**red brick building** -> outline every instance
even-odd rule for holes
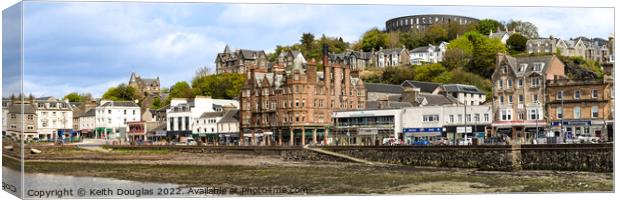
[[[332,125],[331,112],[337,110],[344,110],[365,109],[365,88],[363,82],[349,66],[331,63],[327,59],[327,47],[323,49],[323,63],[328,63],[321,72],[317,71],[317,64],[314,59],[304,64],[285,68],[287,70],[264,73],[264,69],[253,67],[249,70],[249,77],[241,91],[240,104],[240,134],[240,144],[263,145],[290,145],[325,144],[330,142],[330,129]]]

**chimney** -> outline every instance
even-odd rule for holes
[[[316,79],[317,74],[316,67],[316,61],[313,57],[307,64],[307,67],[306,74],[308,78],[307,82],[310,84],[316,83]]]
[[[403,102],[408,102],[412,104],[413,106],[417,106],[417,104],[416,100],[419,95],[420,91],[420,89],[418,88],[409,87],[405,87],[403,90],[401,98],[402,103]]]

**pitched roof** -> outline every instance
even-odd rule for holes
[[[224,114],[222,118],[218,123],[235,123],[239,122],[239,114],[238,116],[239,110],[237,109],[232,109],[234,110],[229,110],[226,112]]]
[[[22,113],[21,106],[22,108],[22,104],[20,103],[16,103],[18,104],[11,104],[8,109],[10,114],[11,113],[18,114]],[[23,113],[26,114],[36,114],[34,106],[31,105],[33,104],[23,104],[24,111]]]
[[[456,101],[447,96],[442,95],[430,94],[424,93],[420,93],[420,95],[419,97],[426,99],[427,104],[425,106],[443,105],[448,104],[458,103],[458,101]]]
[[[87,111],[78,117],[92,117],[96,115],[96,111],[95,109],[91,109]]]
[[[205,112],[199,117],[202,118],[208,118],[219,117],[223,116],[224,113],[222,112]]]
[[[447,92],[460,92],[467,93],[480,94],[484,94],[484,92],[483,92],[475,86],[471,85],[459,84],[445,84],[441,87]]]
[[[123,107],[137,107],[139,106],[135,103],[130,101],[110,101],[112,102],[107,102],[101,106]]]
[[[428,82],[420,81],[407,80],[401,84],[401,87],[406,87],[406,86],[410,87],[412,86],[418,88],[420,88],[420,92],[424,92],[431,93],[438,87],[440,87],[440,85],[441,84],[437,83]]]
[[[387,109],[396,109],[408,107],[412,107],[413,106],[411,103],[407,102],[390,101],[384,102],[382,103],[385,103],[385,107],[381,107],[381,101],[367,101],[366,104],[368,110]]]
[[[364,85],[366,89],[368,92],[387,93],[391,93],[398,94],[402,93],[403,89],[400,85],[385,84],[379,83],[364,83]]]

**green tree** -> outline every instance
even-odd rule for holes
[[[364,34],[358,44],[363,51],[372,51],[373,49],[377,50],[382,47],[386,47],[388,43],[388,39],[387,34],[381,31],[377,28],[373,28],[365,33]]]
[[[415,67],[414,70],[415,70],[415,74],[414,79],[418,81],[429,81],[429,82],[433,81],[433,79],[441,74],[446,71],[446,69],[442,64],[436,63],[434,64],[427,64]]]
[[[183,81],[181,81],[176,83],[170,88],[170,92],[169,97],[172,98],[190,98],[194,97],[192,90],[190,86],[187,82]]]
[[[511,35],[507,41],[506,42],[507,47],[511,52],[517,53],[522,52],[526,50],[526,43],[528,39],[520,34],[518,33],[514,33],[516,34]]]
[[[65,95],[63,99],[65,99],[69,101],[70,102],[81,102],[82,100],[82,96],[80,95],[76,92],[71,92],[73,93],[70,93],[66,95]]]
[[[471,55],[471,59],[465,66],[467,70],[485,77],[490,77],[495,67],[495,61],[497,54],[506,52],[506,46],[498,39],[491,39],[477,32],[469,32],[450,42],[447,49],[459,49],[465,59]],[[454,60],[450,60],[451,63],[455,62]]]
[[[498,28],[502,27],[502,24],[499,22],[495,20],[491,19],[482,19],[484,20],[480,20],[480,21],[476,27],[477,32],[483,35],[489,35],[491,31],[496,32]]]
[[[538,28],[533,23],[525,21],[515,20],[512,20],[506,24],[506,25],[509,30],[514,30],[519,33],[528,38],[537,38],[539,37],[538,32]]]
[[[239,96],[242,87],[245,82],[245,75],[239,74],[234,74],[221,74],[199,77],[195,77],[192,81],[193,94],[198,95],[207,96],[211,96],[212,98],[225,99],[231,99]]]
[[[125,84],[121,84],[117,86],[110,88],[103,94],[102,98],[111,100],[116,101],[130,101],[134,100],[139,99],[138,92],[135,90],[136,89]]]
[[[162,107],[163,106],[162,103],[163,103],[160,97],[158,96],[156,97],[154,97],[151,105],[150,108],[154,109],[158,109]]]
[[[301,38],[300,40],[301,46],[302,44],[307,51],[311,49],[314,42],[315,37],[314,36],[312,33],[303,33]]]

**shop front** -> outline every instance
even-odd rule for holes
[[[443,134],[444,128],[440,127],[430,127],[428,128],[404,128],[403,131],[404,140],[406,144],[428,144],[437,141],[441,140],[446,136]]]
[[[564,120],[560,121],[553,121],[551,124],[551,131],[565,139],[569,141],[575,140],[584,141],[601,141],[605,140],[609,137],[608,134],[609,128],[604,120]]]

